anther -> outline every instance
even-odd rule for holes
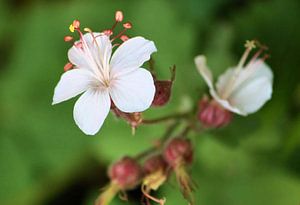
[[[72,69],[73,65],[73,63],[72,65],[69,61],[66,65],[65,63],[64,70],[65,72],[71,69]]]
[[[76,30],[75,29],[73,25],[72,23],[69,27],[69,29],[72,33]]]
[[[80,25],[80,21],[78,20],[74,20],[72,24],[75,29],[79,29]]]
[[[131,29],[132,28],[132,24],[129,22],[125,23],[124,22],[123,27],[126,29]]]
[[[267,60],[266,59],[270,58],[270,55],[269,54],[265,54],[261,59],[263,61]]]
[[[78,20],[74,20],[72,24],[69,26],[69,30],[72,32],[73,32],[78,29],[79,29],[80,25],[80,22]]]
[[[89,28],[84,28],[84,31],[87,32],[92,33],[92,30]]]
[[[249,41],[248,39],[245,44],[245,46],[246,48],[251,50],[252,49],[256,48],[256,45],[254,40]]]
[[[104,32],[101,32],[108,36],[111,36],[113,33],[114,32],[110,29],[106,30],[102,31]]]
[[[126,35],[123,35],[119,38],[124,42],[126,41],[130,38]]]
[[[122,11],[116,11],[115,16],[115,21],[118,22],[122,22],[123,20],[123,15]]]
[[[73,40],[73,37],[71,36],[65,36],[64,39],[65,42],[69,42]]]
[[[237,68],[236,72],[237,74],[244,65],[249,54],[252,49],[256,48],[256,45],[254,40],[251,41],[247,40],[244,46],[246,47],[246,49],[243,55],[242,56],[241,60],[240,60],[238,65]]]

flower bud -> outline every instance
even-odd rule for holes
[[[150,174],[155,172],[159,170],[165,171],[167,167],[167,165],[165,161],[161,155],[154,155],[149,158],[144,162],[143,169],[145,174]]]
[[[155,80],[155,87],[156,89],[154,99],[152,103],[153,106],[162,106],[166,104],[169,100],[171,95],[171,91],[173,82],[170,80],[161,81],[159,80]]]
[[[145,176],[142,183],[141,190],[144,195],[146,199],[154,201],[160,204],[160,205],[164,205],[166,200],[165,198],[160,199],[155,197],[150,194],[152,190],[155,191],[163,184],[164,184],[167,178],[167,174],[166,169],[167,169],[167,165],[162,156],[160,155],[154,155],[147,159],[144,163],[143,169],[144,169]]]
[[[232,113],[229,111],[220,106],[216,101],[212,100],[210,100],[206,97],[204,97],[201,101],[200,99],[199,106],[198,119],[205,127],[210,128],[218,128],[224,126],[225,126],[231,122],[232,118]]]
[[[193,158],[193,149],[190,140],[181,138],[173,138],[167,145],[164,150],[164,158],[169,165],[174,168],[180,164],[189,164],[192,162]]]
[[[136,161],[135,159],[129,157],[125,157],[120,160],[114,163],[110,168],[108,173],[109,177],[113,183],[117,184],[120,189],[125,190],[131,189],[133,188],[140,183],[142,175],[142,170],[140,166]]]

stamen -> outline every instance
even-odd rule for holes
[[[123,15],[122,11],[116,11],[115,16],[115,21],[118,22],[122,22],[123,20]]]
[[[269,58],[270,58],[270,55],[268,54],[266,54],[259,60],[264,61]]]
[[[91,35],[93,39],[93,43],[95,43],[99,49],[99,46],[96,40],[96,38],[94,34],[90,28],[84,28],[84,32],[85,31],[89,33],[91,34],[89,35]]]
[[[244,65],[247,58],[250,53],[250,51],[256,47],[255,42],[256,41],[251,40],[253,41],[249,41],[247,40],[245,44],[246,49],[237,67],[237,71],[239,71],[243,66]]]
[[[72,25],[74,28],[74,30],[76,26],[76,30],[79,33],[80,37],[80,42],[76,45],[75,43],[75,46],[84,50],[91,61],[95,63],[95,66],[102,68],[102,65],[98,65],[100,64],[96,61],[95,62],[95,57],[91,52],[88,45],[87,44],[79,27],[79,21],[75,20]],[[107,77],[102,69],[99,69],[100,74]],[[92,35],[93,39],[95,39],[95,38],[92,32],[89,33]],[[84,30],[92,31],[91,30],[91,29],[85,28]],[[105,82],[101,80],[101,83],[105,84]],[[100,47],[97,44],[98,48]],[[96,43],[98,42],[96,41],[95,41]],[[104,60],[102,59],[101,59],[102,61]],[[74,24],[75,26],[73,26]]]
[[[79,29],[80,25],[80,21],[78,20],[74,20],[70,26],[69,25],[69,29],[73,34],[74,31]]]
[[[123,13],[120,11],[116,11],[115,16],[115,22],[112,27],[111,30],[113,31],[118,23],[122,21],[123,21]]]
[[[122,45],[119,43],[115,43],[117,44],[113,44],[112,48]]]
[[[64,39],[65,42],[69,42],[73,40],[73,37],[71,36],[65,36]]]
[[[256,40],[256,44],[260,47],[259,51],[257,51],[253,57],[251,59],[248,64],[249,65],[255,62],[259,56],[260,56],[262,52],[268,50],[268,47],[265,45],[263,45],[257,41]]]
[[[82,42],[77,42],[73,45],[77,48],[83,49],[83,46]]]
[[[113,35],[113,31],[111,29],[107,29],[109,30],[105,30],[101,32],[103,33],[108,36],[109,36]],[[97,35],[96,37],[98,37]]]
[[[84,31],[91,33],[92,33],[92,30],[91,29],[86,27],[85,29],[84,27]]]
[[[72,24],[75,29],[79,29],[80,25],[80,21],[78,20],[74,20]]]
[[[69,27],[70,32],[72,32],[72,34],[75,30],[74,26],[73,25],[72,23]]]
[[[131,126],[131,132],[132,136],[134,136],[136,132],[136,127],[135,126]]]
[[[122,189],[119,193],[119,198],[124,201],[128,201],[128,197],[125,191],[123,190]]]
[[[148,191],[145,185],[142,185],[141,190],[142,192],[145,196],[146,197],[149,199],[150,199],[157,203],[161,205],[164,205],[166,201],[166,200],[165,198],[161,199],[155,198],[157,197],[151,196],[149,193],[149,189]]]
[[[65,72],[71,69],[72,69],[73,65],[73,63],[72,65],[69,61],[66,65],[65,63],[64,70]]]
[[[132,28],[132,24],[129,22],[127,22],[123,24],[123,27],[126,29],[131,29]]]
[[[247,59],[252,49],[253,49],[256,47],[255,42],[254,40],[251,41],[247,40],[245,44],[246,49],[239,62],[237,67],[234,72],[231,78],[228,83],[223,90],[221,95],[222,99],[226,99],[229,97],[231,93],[236,80]]]
[[[127,28],[124,28],[121,32],[111,39],[111,43],[112,42],[122,36],[127,30]]]

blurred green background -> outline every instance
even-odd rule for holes
[[[110,114],[99,134],[93,137],[85,136],[76,126],[72,117],[72,110],[75,99],[55,106],[51,106],[53,91],[63,71],[63,67],[67,60],[67,50],[71,46],[63,42],[64,35],[69,34],[68,25],[75,19],[79,19],[83,25],[96,30],[102,30],[112,26],[115,10],[123,10],[126,20],[130,20],[135,27],[128,33],[132,36],[141,35],[155,42],[158,50],[153,56],[156,61],[157,71],[161,80],[169,77],[168,66],[177,64],[177,76],[171,102],[165,108],[154,108],[146,112],[147,117],[161,116],[176,111],[187,109],[192,102],[196,102],[207,89],[205,83],[195,69],[193,58],[198,54],[207,54],[208,63],[216,75],[225,70],[228,66],[235,65],[243,51],[244,40],[256,38],[270,47],[271,58],[266,60],[275,73],[273,98],[258,112],[248,117],[236,117],[231,125],[220,130],[198,135],[190,133],[195,145],[195,162],[191,169],[192,176],[198,187],[195,193],[197,204],[214,205],[300,205],[300,199],[300,60],[300,0],[168,0],[126,0],[94,1],[64,0],[60,1],[32,0],[0,0],[0,161],[0,205],[75,205],[92,204],[100,188],[107,182],[106,171],[107,165],[125,154],[135,154],[147,148],[154,140],[162,135],[165,125],[139,127],[134,137],[125,122],[117,120]],[[156,195],[167,197],[167,204],[187,204],[180,195],[173,178]],[[138,202],[140,198],[138,190],[129,194]],[[127,204],[117,199],[112,204]]]

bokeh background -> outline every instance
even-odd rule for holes
[[[187,109],[207,91],[206,85],[195,69],[193,58],[198,54],[208,55],[208,63],[216,76],[228,67],[236,64],[243,51],[244,40],[257,39],[269,46],[271,57],[267,61],[274,71],[274,89],[273,98],[258,112],[248,117],[236,117],[231,125],[218,131],[210,131],[204,134],[191,134],[195,147],[195,161],[190,171],[198,188],[195,192],[197,204],[214,205],[288,205],[300,205],[300,55],[300,0],[157,0],[112,0],[108,1],[52,0],[0,0],[0,205],[75,205],[92,204],[101,187],[107,182],[106,168],[110,162],[126,154],[133,155],[147,148],[154,140],[162,135],[166,125],[143,126],[138,129],[136,135],[132,137],[130,127],[124,121],[116,120],[111,113],[98,135],[92,137],[84,135],[76,126],[72,117],[72,110],[75,99],[55,106],[51,105],[54,88],[63,71],[63,67],[67,60],[67,51],[70,46],[62,40],[65,34],[69,34],[68,25],[75,19],[79,19],[83,25],[96,30],[102,30],[112,26],[115,10],[123,10],[126,20],[130,20],[135,27],[128,33],[132,36],[141,35],[156,42],[158,51],[154,56],[159,77],[166,80],[169,76],[169,66],[177,64],[177,76],[171,102],[166,107],[149,109],[144,115],[150,118]],[[180,195],[173,177],[156,195],[167,197],[167,204],[187,204]],[[139,191],[132,191],[130,204],[139,204],[140,196]],[[116,199],[112,204],[118,205],[127,203]]]

